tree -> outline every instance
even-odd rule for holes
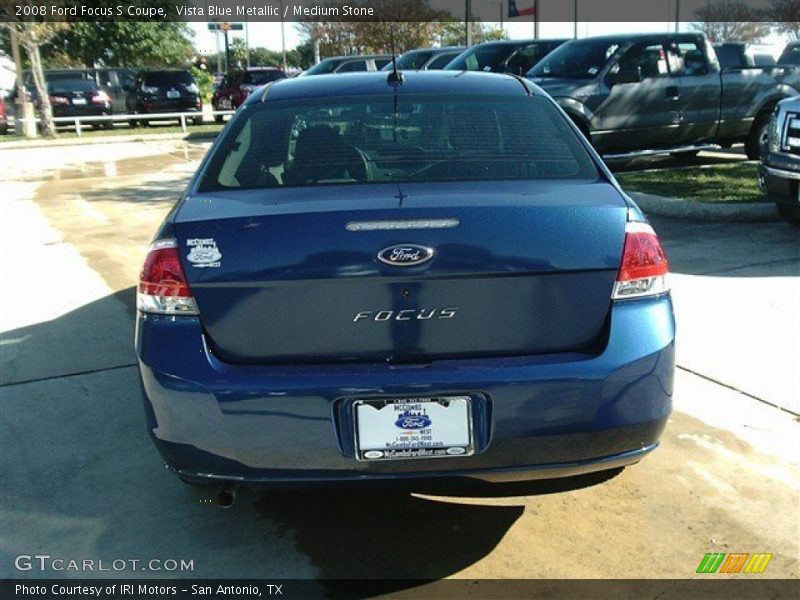
[[[369,52],[384,53],[390,53],[393,49],[397,55],[411,49],[429,46],[439,39],[444,23],[436,22],[417,22],[403,21],[401,22],[365,22],[355,23],[353,29],[355,37]]]
[[[695,11],[695,16],[699,22],[693,25],[695,29],[706,34],[711,41],[717,43],[730,41],[759,42],[769,34],[770,28],[769,24],[762,21],[763,15],[760,11],[752,8],[740,0],[721,0],[709,4]]]
[[[774,29],[794,40],[800,39],[800,0],[771,0],[770,6],[766,11]]]
[[[449,22],[443,23],[439,35],[439,44],[443,46],[465,45],[465,35],[464,24],[461,22]],[[472,40],[475,44],[487,41],[508,39],[505,31],[499,27],[495,28],[478,21],[472,21],[471,26]]]
[[[294,49],[288,52],[287,53],[287,62],[292,65],[305,70],[314,64],[314,54],[313,43],[311,40],[307,40],[300,44]]]
[[[193,54],[193,46],[191,40],[193,33],[186,23],[178,22],[72,22],[58,32],[42,51],[48,64],[92,67],[97,65],[126,67],[135,66],[168,66],[184,64]]]
[[[48,92],[44,75],[41,57],[40,46],[58,32],[64,24],[56,23],[8,22],[4,24],[9,31],[13,28],[21,45],[27,54],[38,102],[39,117],[42,135],[48,138],[56,137],[56,131]]]
[[[247,67],[247,45],[245,39],[237,37],[230,40],[229,44],[230,62],[229,69],[233,69],[236,66]]]
[[[251,65],[256,66],[270,66],[277,67],[282,65],[282,53],[279,51],[275,51],[260,47],[251,49]],[[290,59],[291,51],[287,51],[287,64],[293,64]]]
[[[383,21],[363,20],[346,22],[324,21],[322,17],[313,17],[300,21],[297,26],[300,32],[306,36],[310,49],[314,43],[319,44],[321,57],[376,52],[389,52],[393,46],[398,54],[413,48],[432,45],[438,38],[444,23],[450,17],[447,13],[431,8],[426,0],[340,0],[330,0],[323,6],[327,8],[336,7],[340,9],[343,5],[357,6],[362,5],[371,7]]]

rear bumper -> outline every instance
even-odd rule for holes
[[[178,99],[174,100],[154,99],[143,102],[140,112],[145,114],[150,113],[190,112],[202,113],[202,106],[198,106],[194,99]]]
[[[88,106],[77,107],[53,106],[53,117],[70,117],[93,116],[106,116],[112,114],[112,109],[110,105],[86,105]]]
[[[674,363],[674,322],[670,296],[614,303],[605,351],[595,356],[578,354],[433,362],[423,367],[394,367],[382,364],[271,366],[235,366],[219,362],[208,350],[197,318],[138,317],[136,343],[149,430],[168,467],[189,479],[222,481],[259,486],[433,478],[460,478],[501,481],[568,476],[632,464],[655,447],[671,410]],[[404,397],[457,394],[473,395],[476,455],[465,457],[369,462],[355,461],[352,431],[352,400],[361,397]]]

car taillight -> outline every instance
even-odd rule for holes
[[[642,222],[628,222],[625,231],[625,238],[622,259],[620,267],[612,296],[615,300],[659,295],[670,291],[667,281],[668,267],[668,260],[658,237],[650,225]]]
[[[91,100],[93,104],[107,104],[111,102],[110,98],[104,91],[100,91],[93,95]]]
[[[51,104],[56,105],[64,105],[69,104],[69,100],[67,98],[59,96],[49,96],[49,97]]]
[[[197,305],[193,297],[181,264],[176,239],[162,239],[154,242],[149,249],[141,273],[137,293],[137,308],[146,313],[176,315],[198,315]]]

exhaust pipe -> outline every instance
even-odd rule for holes
[[[236,496],[236,487],[228,485],[221,487],[217,492],[215,498],[215,502],[220,508],[225,509],[229,508],[234,504]]]

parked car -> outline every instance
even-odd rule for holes
[[[7,112],[5,106],[5,99],[0,95],[0,134],[5,136],[8,132],[8,117]]]
[[[443,68],[449,70],[458,70],[481,71],[522,75],[526,73],[543,58],[566,41],[562,39],[552,39],[548,40],[522,40],[486,42],[470,47],[455,58]]]
[[[680,34],[645,34],[606,36],[570,41],[554,51],[527,74],[531,79],[551,94],[601,153],[612,155],[651,151],[691,155],[710,145],[728,145],[743,141],[748,158],[758,159],[760,144],[772,110],[780,99],[798,94],[800,78],[796,69],[762,69],[722,72],[713,50],[702,34]]]
[[[779,65],[794,66],[800,66],[800,41],[797,41],[788,43],[780,56],[777,62]]]
[[[98,89],[94,82],[86,79],[63,79],[57,78],[47,82],[46,85],[53,116],[58,117],[99,116],[111,116],[113,111],[110,99],[106,93]],[[111,120],[88,122],[94,128],[110,128],[114,126]],[[37,95],[34,92],[33,97],[34,105],[38,107],[40,103]],[[72,123],[56,123],[62,126]]]
[[[284,71],[274,67],[253,67],[242,70],[234,70],[224,77],[218,88],[214,92],[212,98],[212,106],[215,111],[237,109],[249,95],[255,89],[274,80],[286,78]],[[222,115],[216,115],[215,120],[220,123],[223,119]]]
[[[713,47],[721,67],[724,70],[730,70],[765,67],[770,67],[775,66],[777,61],[771,51],[772,47],[742,42],[725,42],[727,43],[714,44]]]
[[[271,85],[268,100],[252,94],[209,149],[207,158],[159,229],[147,255],[138,285],[136,347],[150,434],[169,468],[185,481],[223,486],[217,500],[229,505],[234,486],[282,486],[436,478],[491,480],[549,478],[628,466],[655,449],[671,410],[674,364],[674,326],[665,255],[657,235],[596,154],[546,93],[519,77],[473,72],[406,72],[400,92],[385,72],[280,80]]]
[[[778,103],[771,119],[762,154],[762,158],[759,168],[759,184],[770,199],[774,201],[782,218],[800,228],[800,97],[794,97]]]
[[[202,105],[196,80],[188,70],[146,70],[140,72],[136,77],[132,85],[127,87],[126,107],[129,114],[144,115],[159,113],[194,113],[190,121],[196,125],[202,124]],[[150,119],[130,120],[130,127],[137,127],[140,123],[148,124]]]
[[[125,94],[124,87],[132,83],[138,69],[119,67],[109,67],[107,68],[58,69],[48,69],[44,71],[46,81],[86,79],[94,82],[99,90],[104,91],[111,101],[113,111],[117,113],[126,113]],[[25,85],[31,91],[34,87],[31,71],[25,70],[23,78]]]
[[[307,70],[300,74],[300,76],[307,76],[327,74],[353,72],[374,71],[381,70],[385,65],[391,61],[391,55],[369,55],[367,56],[342,56],[327,58],[321,61]]]
[[[447,46],[449,47],[417,49],[406,52],[396,58],[395,62],[398,69],[403,70],[428,70],[443,69],[454,58],[464,51],[466,47],[456,46]],[[386,71],[393,69],[391,61],[381,69]]]

